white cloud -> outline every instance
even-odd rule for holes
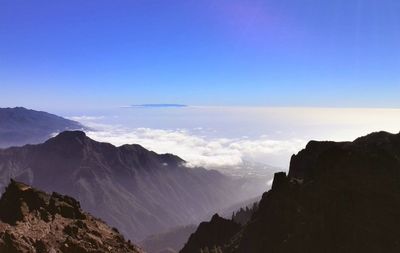
[[[308,140],[321,140],[346,141],[351,140],[374,131],[384,130],[391,132],[398,132],[400,124],[400,109],[320,108],[279,108],[257,107],[192,107],[176,110],[156,109],[148,110],[136,109],[119,109],[101,112],[104,117],[94,117],[82,116],[73,118],[98,131],[88,133],[92,138],[118,145],[129,143],[137,143],[159,153],[173,152],[194,165],[215,166],[237,165],[244,160],[260,162],[283,168],[288,168],[290,156],[303,148]]]
[[[76,121],[81,121],[79,122],[86,121],[90,121],[102,119],[105,117],[103,116],[74,116],[72,117],[67,117],[68,119]]]
[[[158,153],[170,153],[175,154],[186,160],[190,165],[195,166],[213,167],[224,166],[232,166],[241,164],[244,159],[264,162],[281,166],[285,166],[291,154],[295,153],[305,145],[304,141],[299,139],[281,140],[272,140],[264,135],[256,139],[251,139],[245,136],[233,139],[225,138],[210,138],[198,134],[194,134],[187,130],[183,129],[170,130],[146,128],[136,128],[130,129],[126,127],[101,124],[97,123],[96,120],[89,117],[81,117],[81,122],[97,131],[86,132],[88,136],[98,141],[108,142],[118,146],[125,144],[139,144],[146,148],[154,151]]]

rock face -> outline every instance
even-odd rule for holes
[[[85,253],[94,252],[101,253],[105,252],[132,253],[138,253],[142,251],[139,248],[124,240],[123,236],[100,220],[95,218],[81,210],[79,202],[72,198],[55,193],[49,195],[22,183],[11,181],[0,200],[0,252],[11,253]]]
[[[329,253],[340,252],[400,252],[400,214],[400,134],[391,134],[384,132],[378,132],[358,139],[353,142],[310,142],[307,147],[292,158],[288,177],[283,173],[276,173],[272,189],[264,194],[257,210],[248,224],[226,242],[220,245],[223,253],[241,253],[288,252],[325,252]],[[201,252],[197,247],[192,253]]]
[[[0,108],[0,148],[3,148],[13,146],[21,146],[27,144],[34,144],[44,142],[53,134],[67,130],[71,130],[86,129],[80,123],[63,118],[49,113],[31,110],[26,109],[22,107],[17,107],[15,108]]]
[[[64,196],[57,193],[54,193],[50,196],[43,192],[38,191],[26,185],[11,180],[11,182],[0,200],[0,219],[4,222],[14,225],[19,221],[21,221],[28,216],[28,214],[34,211],[39,213],[41,218],[45,220],[50,220],[50,216],[54,217],[57,213],[58,214],[65,218],[74,219],[85,219],[85,215],[82,213],[79,202],[68,196]]]
[[[176,156],[169,154],[160,155],[145,149],[138,145],[127,145],[116,147],[110,144],[97,142],[87,137],[84,132],[76,131],[66,131],[42,144],[11,148],[0,150],[0,189],[4,188],[11,178],[31,185],[49,192],[56,191],[73,197],[79,200],[85,210],[104,220],[109,224],[117,228],[128,238],[139,241],[150,235],[166,231],[171,228],[188,224],[198,224],[211,211],[229,206],[248,197],[237,181],[218,172],[199,168],[187,168],[183,160]]]
[[[191,235],[187,243],[180,252],[183,253],[194,253],[206,250],[213,250],[217,252],[220,250],[220,246],[222,246],[234,235],[239,232],[241,226],[233,221],[222,218],[216,213],[212,218],[210,222],[204,222],[200,224],[195,233]]]
[[[251,219],[254,213],[257,211],[258,207],[258,202],[254,202],[252,206],[246,206],[244,209],[243,207],[236,211],[236,213],[234,212],[231,217],[232,221],[233,221],[241,225],[246,225]]]

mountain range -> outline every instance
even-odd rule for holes
[[[172,227],[198,223],[212,211],[227,207],[251,197],[242,188],[244,182],[224,175],[216,171],[197,168],[186,167],[183,159],[171,154],[157,154],[138,145],[125,145],[117,147],[107,143],[101,143],[93,140],[80,131],[66,131],[41,144],[16,147],[0,150],[0,189],[4,188],[12,178],[49,192],[54,191],[74,197],[80,201],[84,209],[103,219],[111,225],[116,227],[130,239],[140,240],[150,235],[166,231]]]
[[[208,222],[202,223],[186,244],[180,253],[257,253],[274,252],[285,253],[294,252],[315,253],[324,252],[328,253],[345,252],[400,252],[400,226],[400,138],[400,134],[392,134],[385,132],[377,132],[350,142],[309,142],[305,149],[292,157],[288,175],[283,172],[275,174],[272,189],[264,194],[257,209],[248,222],[243,227],[231,220],[224,219],[216,215]]]
[[[279,253],[300,252],[308,253],[365,252],[399,252],[400,196],[400,134],[378,132],[359,138],[352,142],[309,142],[305,149],[292,157],[288,174],[281,172],[275,174],[271,190],[263,194],[260,200],[255,193],[261,183],[270,176],[271,170],[263,165],[247,163],[233,172],[227,167],[220,170],[230,172],[223,175],[220,171],[189,167],[184,160],[172,154],[158,154],[135,144],[118,147],[90,139],[83,131],[63,131],[67,129],[86,129],[82,124],[49,114],[18,107],[0,109],[0,147],[9,147],[0,149],[0,191],[5,191],[0,200],[0,252],[63,252],[67,253],[106,252],[143,252],[140,248],[125,240],[122,234],[131,239],[141,242],[150,253],[171,253],[177,251],[189,236],[180,253],[254,253],[275,252]],[[198,227],[191,225],[210,218],[215,211],[222,213],[213,215],[209,222],[201,222]],[[95,218],[89,212],[102,219]],[[111,228],[105,222],[115,227]]]
[[[14,108],[0,108],[0,148],[3,148],[13,146],[21,146],[27,144],[34,144],[44,142],[54,134],[67,130],[71,130],[88,129],[77,122],[60,117],[55,115],[40,111],[31,110],[21,107],[16,107]]]

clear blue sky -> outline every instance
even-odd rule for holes
[[[400,2],[396,0],[241,0],[160,0],[156,1],[150,0],[0,0],[0,106],[11,106],[20,105],[38,108],[52,108],[111,106],[144,103],[178,103],[200,105],[333,106],[378,107],[400,107]]]

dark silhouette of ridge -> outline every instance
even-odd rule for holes
[[[281,253],[298,252],[310,253],[363,252],[400,252],[400,226],[400,138],[400,134],[392,134],[384,132],[377,132],[357,139],[352,142],[309,142],[305,149],[292,157],[288,176],[283,172],[275,175],[272,189],[264,194],[257,210],[250,221],[231,237],[224,230],[214,230],[215,222],[211,221],[207,230],[194,233],[193,237],[201,237],[203,242],[201,245],[190,240],[181,252],[185,253],[188,247],[192,253],[204,252],[217,253],[260,253],[277,252]],[[221,241],[217,243],[206,236],[217,231],[220,233]]]
[[[199,249],[206,249],[210,250],[219,251],[224,242],[230,239],[234,235],[240,231],[241,226],[238,224],[230,220],[222,218],[217,213],[212,217],[210,222],[204,222],[199,225],[195,233],[192,234],[189,239],[188,242],[180,252],[183,253],[191,253],[200,252]]]

